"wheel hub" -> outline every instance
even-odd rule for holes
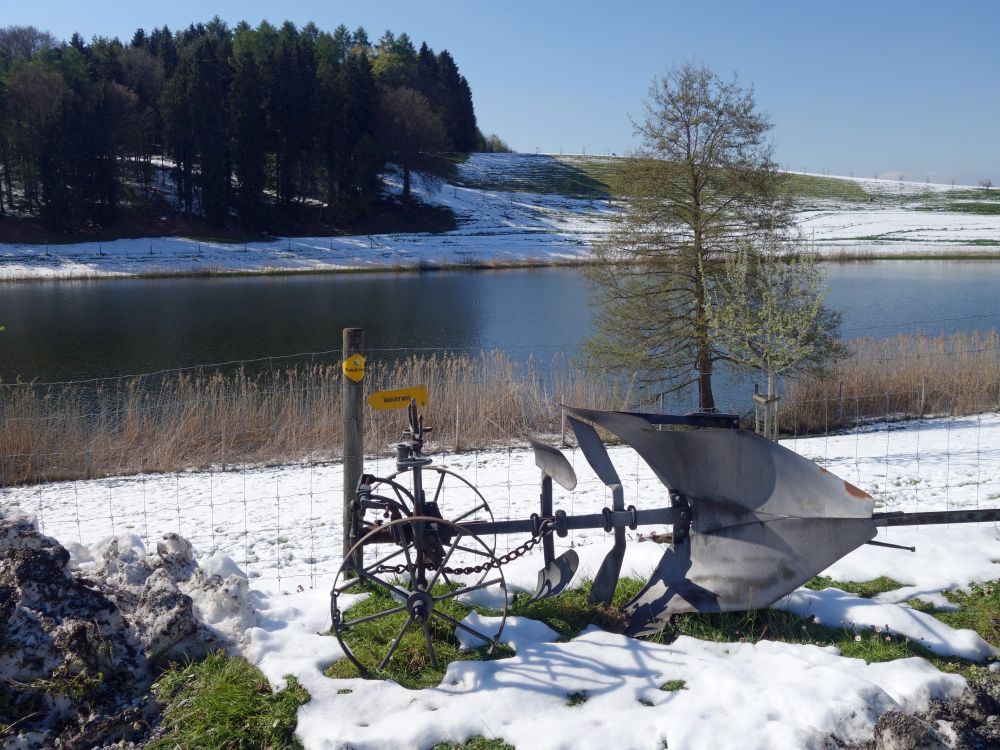
[[[416,591],[409,596],[406,603],[407,610],[417,624],[422,624],[427,621],[434,606],[434,601],[430,594],[424,591]]]

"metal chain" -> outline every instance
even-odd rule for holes
[[[511,562],[527,553],[541,541],[553,528],[555,524],[551,521],[546,521],[541,524],[537,533],[519,546],[498,557],[494,557],[486,562],[478,565],[453,568],[447,566],[443,570],[444,574],[459,575],[468,575],[484,573],[494,568],[498,568]],[[408,572],[408,568],[405,564],[394,565],[380,565],[373,572],[381,574],[391,573],[392,574],[401,575]],[[424,566],[430,570],[438,570],[436,565],[429,563]]]

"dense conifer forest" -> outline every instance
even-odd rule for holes
[[[361,227],[366,218],[382,211],[379,176],[389,162],[399,167],[403,183],[402,208],[409,203],[410,175],[431,153],[475,151],[488,145],[477,127],[470,86],[450,53],[415,45],[407,35],[387,32],[373,42],[362,27],[352,32],[342,25],[330,33],[309,24],[299,29],[289,21],[278,28],[264,21],[254,29],[244,21],[232,28],[218,18],[175,32],[166,27],[136,31],[130,41],[97,37],[87,42],[77,34],[65,43],[34,27],[0,28],[0,224],[32,221],[48,232],[69,233],[183,217],[204,227],[253,232],[301,226]]]

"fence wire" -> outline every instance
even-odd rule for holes
[[[188,538],[201,561],[221,553],[233,559],[259,585],[279,590],[328,585],[341,564],[342,473],[340,459],[340,374],[335,364],[309,364],[295,371],[277,368],[254,373],[239,365],[227,375],[191,368],[139,376],[157,387],[147,390],[128,378],[95,388],[92,381],[7,387],[0,394],[0,505],[34,514],[41,529],[83,556],[102,538],[127,535],[151,551],[167,532]],[[1000,507],[1000,377],[987,368],[958,380],[875,378],[835,379],[789,386],[781,406],[782,443],[868,491],[881,511]],[[571,514],[597,512],[611,499],[565,431],[558,402],[617,409],[634,407],[644,397],[627,383],[600,386],[572,373],[540,373],[497,353],[472,358],[452,354],[430,367],[425,359],[369,373],[368,390],[419,384],[430,386],[427,421],[435,427],[427,452],[478,488],[496,518],[526,518],[538,509],[539,474],[522,437],[538,433],[563,448],[581,480],[574,492],[557,491],[556,504]],[[639,457],[626,446],[611,446],[611,455],[626,485],[626,497],[640,508],[667,504],[666,490]],[[402,413],[366,411],[366,472],[385,477],[396,472],[389,448],[400,437]],[[444,518],[456,517],[477,502],[466,485],[449,477],[436,490]],[[893,374],[916,359],[912,350],[891,359],[883,350],[871,359]],[[573,532],[563,543],[572,546],[608,543],[601,530]],[[988,356],[995,367],[995,346],[952,347],[953,354]],[[525,540],[497,538],[497,553],[508,551]],[[936,364],[942,353],[929,350],[921,361]],[[750,404],[730,404],[731,412],[748,413]]]

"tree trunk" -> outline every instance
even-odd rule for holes
[[[699,393],[699,410],[703,412],[715,412],[716,410],[712,386],[712,363],[710,351],[706,346],[699,347],[698,367],[699,373],[698,377]]]
[[[703,412],[716,412],[712,384],[712,360],[707,309],[707,286],[702,265],[699,261],[696,273],[696,308],[695,331],[697,339],[697,358],[699,397],[699,410]],[[702,234],[700,229],[696,229],[694,239],[695,251],[700,259],[702,256]],[[699,209],[696,201],[695,207],[696,215]]]

